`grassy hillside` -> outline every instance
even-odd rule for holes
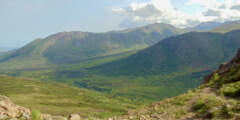
[[[239,84],[240,80],[240,49],[238,53],[233,60],[226,64],[222,64],[217,71],[214,72],[205,78],[205,84],[204,84],[198,88],[176,97],[164,100],[153,104],[147,107],[143,108],[139,110],[129,112],[127,115],[119,117],[118,120],[127,119],[144,119],[148,120],[171,119],[208,119],[221,120],[219,119],[228,120],[234,120],[239,119],[240,110],[239,105],[240,104],[239,100],[240,94],[239,95],[240,88]]]
[[[239,47],[240,42],[239,38],[240,30],[234,31],[224,34],[210,33],[197,33],[193,32],[169,38],[162,41],[146,49],[140,51],[133,55],[126,58],[99,66],[91,69],[108,76],[129,75],[142,76],[149,75],[157,75],[171,72],[189,70],[189,71],[201,69],[210,69],[215,66],[216,66],[222,62],[230,59],[234,56],[235,50],[236,52]]]
[[[56,115],[68,115],[71,113],[78,113],[85,117],[91,116],[92,117],[97,117],[101,118],[113,116],[122,114],[126,112],[127,110],[136,108],[138,105],[138,103],[134,101],[130,101],[129,99],[125,99],[120,97],[116,97],[84,89],[74,88],[76,87],[70,87],[66,85],[55,83],[47,83],[25,78],[20,78],[5,76],[0,76],[0,94],[8,96],[12,100],[17,104],[25,107],[39,110],[43,113],[51,114]]]
[[[238,38],[240,31],[235,31],[224,34],[212,33],[197,33],[193,32],[169,38],[162,41],[146,49],[140,51],[136,53],[132,52],[115,56],[104,57],[95,59],[83,61],[79,63],[69,64],[64,64],[60,66],[53,67],[46,69],[31,69],[2,72],[3,73],[15,76],[24,76],[38,79],[44,81],[54,81],[66,83],[78,87],[90,89],[118,96],[127,97],[134,100],[147,102],[146,103],[163,99],[169,97],[176,96],[200,85],[202,81],[202,77],[207,74],[219,64],[233,57],[235,52],[239,46],[240,42]]]
[[[219,64],[232,58],[240,43],[239,37],[240,31],[234,31],[225,34],[215,33],[201,33],[193,32],[165,39],[150,47],[139,51],[134,49],[132,52],[128,52],[111,55],[92,57],[80,60],[74,58],[82,56],[74,53],[76,50],[69,50],[73,54],[67,53],[68,50],[64,50],[65,44],[67,48],[76,45],[90,45],[97,49],[98,47],[93,45],[101,45],[91,41],[95,39],[89,38],[89,33],[81,33],[77,32],[67,33],[62,33],[48,37],[50,39],[40,39],[21,49],[12,52],[11,56],[5,57],[0,64],[0,73],[16,76],[23,76],[33,78],[44,81],[52,81],[66,83],[77,87],[95,90],[116,96],[127,97],[133,100],[142,101],[146,102],[146,103],[178,95],[185,92],[189,89],[194,88],[201,84],[203,76],[213,69]],[[150,34],[157,32],[161,33],[164,31],[158,30],[157,24],[141,28],[133,29],[127,31],[111,32],[111,35],[116,34],[125,34],[118,38],[131,38],[131,41],[123,40],[111,39],[111,43],[132,45],[135,43],[141,43],[151,40],[146,38],[142,39],[134,39],[139,37],[139,31]],[[58,62],[50,60],[50,58],[45,56],[47,52],[52,46],[56,45],[54,49],[57,57],[64,57],[62,58],[57,58]],[[90,39],[85,39],[75,40],[75,34],[84,38],[88,38]],[[81,40],[86,41],[81,44],[74,43]],[[62,64],[57,63],[61,60],[67,60]],[[159,36],[154,36],[157,38],[152,40],[160,39]],[[77,60],[70,62],[66,59]],[[76,49],[77,53],[82,53]],[[64,51],[60,51],[61,47]],[[91,50],[91,47],[86,50]],[[66,57],[69,55],[73,57]],[[104,41],[106,39],[100,39]],[[52,57],[55,55],[49,55]]]
[[[135,76],[144,75],[150,75],[154,74],[167,73],[179,70],[179,69],[192,68],[196,69],[201,67],[202,68],[208,68],[208,65],[218,64],[224,60],[224,52],[218,52],[223,50],[224,44],[222,45],[223,40],[219,40],[224,36],[220,34],[210,33],[188,33],[186,34],[169,38],[164,40],[153,46],[143,50],[125,59],[117,61],[100,66],[92,69],[99,70],[100,73],[110,76],[123,75],[137,75]],[[233,42],[240,42],[238,39],[234,39]],[[228,54],[232,54],[231,57],[234,54],[228,51]],[[238,49],[233,47],[234,50]],[[116,68],[118,70],[112,70]]]
[[[229,32],[235,30],[239,30],[240,28],[240,22],[239,21],[235,21],[235,22],[226,23],[214,29],[210,30],[210,32],[224,33]]]
[[[4,57],[0,59],[0,65],[2,69],[33,69],[46,68],[58,65],[59,64],[79,63],[79,62],[106,56],[142,49],[154,44],[163,39],[173,35],[180,34],[185,31],[166,24],[155,24],[139,28],[120,31],[111,32],[103,33],[75,32],[64,32],[55,34],[43,39],[38,39],[27,45],[22,48],[16,50],[11,52]]]
[[[224,61],[231,59],[239,47],[240,41],[238,38],[240,31],[234,31],[226,34],[206,33],[189,33],[164,40],[151,47],[138,52],[132,56],[98,66],[80,70],[76,69],[67,70],[65,69],[55,71],[57,78],[70,78],[66,81],[77,86],[111,93],[122,96],[133,97],[150,100],[159,100],[168,97],[174,96],[187,91],[187,90],[198,86],[202,81],[202,77],[218,65]]]
[[[198,86],[201,82],[200,76],[204,75],[208,73],[208,71],[198,70],[197,69],[189,71],[183,70],[180,72],[160,74],[158,75],[149,75],[143,76],[127,75],[109,76],[96,73],[96,71],[92,71],[90,68],[121,59],[127,58],[130,55],[135,54],[134,50],[133,52],[112,56],[95,59],[91,60],[92,61],[87,60],[87,61],[75,64],[71,64],[54,67],[47,69],[38,69],[6,71],[0,73],[7,74],[13,76],[23,76],[49,82],[54,81],[58,82],[67,83],[74,86],[84,88],[95,90],[118,96],[126,97],[131,99],[148,103],[154,101],[162,99],[168,97],[175,96],[181,93],[185,92],[190,88],[194,88]]]

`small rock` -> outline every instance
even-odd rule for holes
[[[30,114],[28,113],[22,113],[21,119],[22,118],[25,120],[30,120]]]
[[[72,114],[70,115],[69,115],[68,119],[71,120],[80,120],[81,118],[79,114]]]

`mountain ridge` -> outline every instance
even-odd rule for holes
[[[185,30],[192,31],[200,32],[204,32],[205,30],[205,32],[216,28],[224,24],[224,23],[215,22],[211,21],[212,22],[204,22],[197,25],[197,26],[185,28]]]
[[[240,21],[233,21],[231,22],[226,22],[220,26],[217,27],[211,30],[208,31],[211,32],[225,33],[236,30],[239,30],[240,28]]]
[[[19,49],[9,52],[9,54],[4,57],[0,59],[1,63],[12,64],[17,64],[23,68],[33,67],[35,68],[44,66],[44,67],[48,66],[52,64],[65,64],[77,62],[86,59],[97,57],[107,56],[120,53],[125,52],[142,49],[152,45],[165,38],[174,35],[183,33],[184,31],[173,26],[165,24],[153,24],[155,25],[150,25],[138,28],[121,31],[108,32],[102,33],[95,33],[74,31],[72,32],[62,32],[55,34],[49,36],[43,39],[38,39]],[[24,62],[28,60],[30,64],[24,64],[25,66],[17,63],[20,61]]]
[[[217,62],[215,60],[221,60],[217,63],[223,62],[225,60],[229,59],[233,56],[233,52],[238,48],[238,43],[240,42],[238,39],[238,35],[240,32],[240,30],[236,30],[228,33],[223,34],[217,33],[199,32],[190,32],[182,35],[170,37],[148,48],[144,49],[133,55],[123,60],[116,61],[111,63],[107,63],[104,67],[104,65],[97,67],[103,72],[112,74],[111,66],[116,69],[121,70],[124,68],[128,69],[122,74],[127,74],[127,72],[134,74],[134,70],[140,71],[140,74],[143,73],[151,72],[152,67],[156,67],[157,65],[159,69],[161,68],[162,70],[172,68],[178,69],[182,66],[194,67],[194,68],[211,65]],[[128,68],[125,66],[135,66]],[[232,48],[228,47],[233,44]],[[222,50],[224,52],[218,52]],[[163,66],[168,65],[165,67]]]

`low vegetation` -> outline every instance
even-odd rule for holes
[[[41,113],[40,112],[36,110],[32,110],[31,117],[32,120],[42,120],[41,115]]]
[[[138,119],[149,119],[153,120],[164,119],[213,119],[220,120],[218,119],[236,120],[240,118],[240,104],[239,100],[240,94],[239,95],[240,89],[240,73],[239,75],[240,69],[240,49],[239,52],[235,58],[231,61],[227,63],[221,65],[218,70],[217,70],[205,78],[205,83],[196,89],[190,90],[186,93],[179,96],[164,100],[153,104],[140,110],[129,112],[127,115],[119,117],[119,120],[124,119],[134,118]]]
[[[135,101],[120,97],[116,97],[84,89],[81,89],[57,83],[48,83],[40,82],[35,80],[24,78],[18,78],[6,76],[0,76],[0,94],[7,96],[15,103],[22,106],[36,110],[43,112],[41,113],[56,115],[64,115],[66,116],[72,113],[78,113],[84,117],[95,117],[102,118],[119,115],[126,113],[129,110],[134,109],[139,106],[140,103],[138,103]],[[38,111],[33,112],[33,118],[37,117]]]

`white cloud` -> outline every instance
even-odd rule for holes
[[[135,2],[131,3],[129,6],[122,8],[116,8],[112,10],[114,12],[126,17],[126,19],[121,23],[121,27],[128,27],[147,24],[152,23],[166,23],[174,25],[180,27],[184,27],[196,25],[197,23],[210,21],[214,21],[223,22],[231,20],[239,20],[240,18],[240,0],[226,0],[223,2],[221,2],[217,0],[190,0],[185,4],[186,6],[185,7],[193,6],[194,5],[198,5],[202,7],[203,11],[200,13],[194,15],[190,15],[186,13],[179,11],[171,4],[170,0],[150,0],[147,2],[143,2],[139,3]]]
[[[172,5],[169,0],[150,0],[149,2],[139,3],[134,2],[127,7],[125,8],[119,8],[113,9],[113,11],[119,14],[123,15],[127,17],[123,22],[121,25],[123,26],[121,27],[127,27],[132,25],[134,26],[150,23],[154,23],[158,22],[165,23],[173,24],[182,27],[180,26],[185,26],[189,24],[187,23],[194,23],[198,22],[194,20],[192,16],[186,14],[176,10]]]
[[[214,17],[214,21],[217,21],[222,22],[236,20],[240,19],[240,9],[238,9],[238,7],[240,4],[240,2],[235,0],[226,0],[223,2],[217,2],[216,0],[216,5],[214,6],[207,6],[205,7],[205,11],[203,13],[206,17],[209,16]]]
[[[216,21],[221,22],[230,21],[239,20],[240,18],[240,0],[224,0],[223,2],[216,0],[190,0],[185,4],[189,6],[194,5],[198,5],[202,6],[204,10],[201,14],[203,15],[205,19],[210,19],[212,21]]]

